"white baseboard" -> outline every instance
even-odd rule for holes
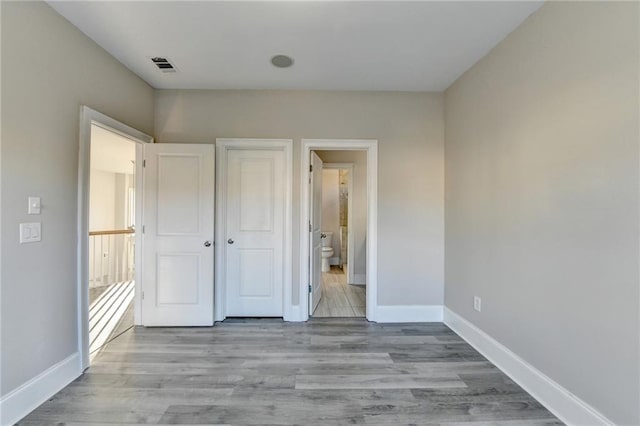
[[[378,305],[376,308],[376,322],[383,323],[425,322],[442,322],[443,318],[443,307],[440,305]]]
[[[283,320],[289,322],[302,322],[307,320],[306,318],[302,319],[302,310],[300,305],[291,305],[289,314],[284,316]]]
[[[566,424],[571,425],[613,425],[614,423],[585,402],[541,372],[473,324],[444,306],[444,323],[477,350]]]
[[[365,285],[366,283],[366,274],[354,274],[354,278],[352,283],[348,283],[350,284],[359,285]]]
[[[79,352],[74,354],[59,362],[17,388],[0,399],[0,411],[1,415],[0,422],[1,425],[13,425],[24,417],[78,377],[81,375],[81,366]]]

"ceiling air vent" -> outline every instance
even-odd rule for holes
[[[166,73],[176,72],[175,68],[166,57],[152,57],[151,60],[158,69],[163,72]]]

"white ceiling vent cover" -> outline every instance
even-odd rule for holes
[[[166,73],[175,73],[177,70],[169,60],[168,58],[164,57],[152,57],[150,58],[153,63],[161,72]]]

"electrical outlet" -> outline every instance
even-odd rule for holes
[[[474,296],[474,300],[473,305],[475,310],[479,312],[481,312],[482,306],[482,302],[480,297]]]

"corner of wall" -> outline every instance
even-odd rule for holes
[[[540,371],[476,326],[445,306],[444,311],[444,323],[473,347],[564,422],[571,425],[613,425],[614,423],[594,408]]]

